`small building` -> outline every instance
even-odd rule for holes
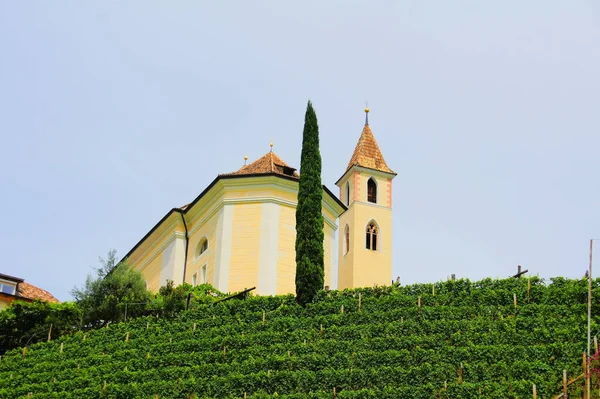
[[[258,295],[295,293],[295,217],[299,184],[299,173],[274,153],[271,144],[271,151],[234,172],[218,175],[207,188],[188,205],[171,209],[124,257],[129,265],[142,273],[150,290],[155,292],[170,279],[177,285],[185,282],[193,285],[208,283],[223,292],[234,292],[255,286]],[[340,190],[339,198],[323,185],[322,213],[324,218],[324,249],[325,285],[332,289],[391,284],[391,253],[392,180],[396,175],[387,165],[368,124],[368,108],[366,122],[351,159],[337,183]],[[341,234],[336,233],[341,225]]]
[[[46,302],[55,303],[60,302],[54,296],[47,291],[25,282],[24,279],[0,273],[0,310],[4,309],[16,300],[27,301],[29,302],[33,300],[38,299]]]

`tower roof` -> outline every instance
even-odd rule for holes
[[[346,170],[347,171],[353,166],[355,165],[384,172],[395,174],[387,165],[370,128],[367,120]]]
[[[298,178],[300,177],[295,168],[291,167],[272,151],[271,151],[248,165],[241,166],[243,167],[234,172],[225,175],[238,175],[261,174],[269,174],[273,173]]]

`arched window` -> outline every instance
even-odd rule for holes
[[[348,253],[349,252],[350,244],[350,234],[349,227],[350,226],[346,225],[344,231],[344,255]]]
[[[208,241],[206,237],[203,237],[198,244],[196,250],[196,257],[198,257],[204,253],[208,248]]]
[[[345,203],[348,207],[350,203],[350,187],[349,182],[346,182],[345,189]]]
[[[367,225],[366,234],[366,249],[377,251],[377,244],[378,228],[374,221],[372,221]]]
[[[377,183],[376,183],[374,178],[370,178],[367,183],[367,198],[368,202],[375,203],[377,203]]]

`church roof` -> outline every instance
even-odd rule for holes
[[[296,178],[300,178],[295,168],[291,167],[278,156],[274,152],[270,151],[262,157],[247,165],[242,166],[239,170],[223,175],[246,175],[269,174],[273,173]]]
[[[346,171],[355,165],[388,173],[396,174],[387,165],[375,139],[375,138],[368,124],[366,122],[353,154],[347,167]]]

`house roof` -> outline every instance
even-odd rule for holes
[[[5,279],[3,280],[11,281],[16,283],[20,283],[24,281],[24,279],[12,276],[6,274],[0,273],[0,279]]]
[[[57,303],[60,301],[47,291],[33,285],[25,282],[18,283],[17,295],[29,299],[38,299],[46,302]]]
[[[347,171],[353,166],[355,165],[383,172],[395,174],[388,166],[384,159],[376,140],[367,122],[363,128],[362,132],[346,170]]]
[[[272,151],[270,151],[262,157],[247,165],[242,166],[239,170],[223,175],[249,175],[268,174],[273,173],[291,177],[300,178],[295,168],[291,167]]]

